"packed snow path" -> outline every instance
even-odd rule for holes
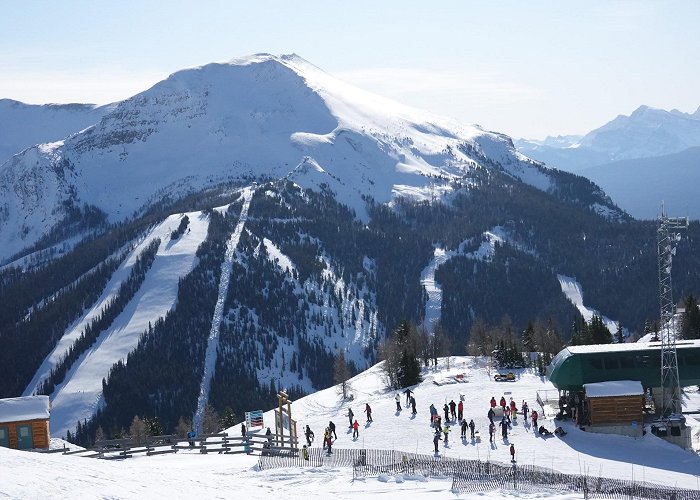
[[[200,433],[204,410],[208,401],[210,384],[214,373],[218,349],[220,328],[231,275],[233,258],[246,222],[248,210],[255,190],[251,187],[243,190],[243,203],[239,221],[228,242],[224,260],[221,266],[221,271],[217,301],[214,310],[205,358],[204,370],[202,378],[196,412],[193,421],[193,427]]]
[[[111,367],[120,360],[125,361],[129,353],[136,348],[141,337],[148,328],[150,322],[167,314],[176,304],[179,279],[191,271],[197,261],[196,252],[206,237],[210,218],[201,212],[186,213],[190,221],[187,231],[177,240],[170,240],[170,233],[177,228],[183,214],[172,215],[151,231],[144,242],[146,244],[156,237],[162,240],[153,263],[140,288],[128,304],[113,322],[111,326],[100,334],[96,342],[73,364],[62,384],[58,386],[52,395],[51,432],[53,436],[64,436],[67,430],[73,430],[78,422],[91,417],[102,402],[102,378],[107,378]],[[112,295],[106,294],[103,299],[107,302]],[[116,278],[109,288],[116,285]]]

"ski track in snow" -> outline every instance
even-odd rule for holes
[[[487,240],[482,243],[476,251],[467,253],[463,250],[470,240],[466,240],[460,243],[457,249],[448,251],[441,248],[435,248],[433,258],[429,264],[422,271],[420,280],[429,298],[426,303],[423,323],[430,332],[434,324],[441,316],[442,292],[441,286],[435,281],[435,271],[439,267],[455,256],[464,256],[468,258],[482,260],[489,260],[494,255],[496,243],[503,243],[507,241],[507,235],[501,226],[497,226],[488,231],[484,232],[483,235]]]
[[[617,330],[617,322],[603,315],[598,311],[584,305],[583,300],[583,293],[581,285],[574,278],[558,274],[557,277],[561,285],[562,291],[565,295],[576,307],[587,322],[590,322],[593,316],[597,315],[601,316],[604,323],[610,332],[614,335]]]
[[[141,239],[112,275],[100,296],[90,309],[89,309],[66,330],[53,349],[41,364],[31,381],[25,389],[22,396],[32,395],[38,389],[40,384],[50,376],[51,372],[68,353],[71,348],[89,324],[100,316],[103,311],[117,295],[120,287],[129,277],[132,269],[141,253],[158,236],[150,232],[147,237]],[[117,257],[118,252],[109,257]],[[88,272],[92,272],[98,267],[96,266]]]
[[[161,241],[156,257],[139,290],[107,330],[101,332],[96,342],[71,367],[63,383],[57,386],[52,396],[51,431],[54,436],[61,436],[74,428],[77,422],[91,417],[102,402],[102,379],[107,377],[112,366],[119,360],[124,360],[137,346],[142,335],[148,328],[149,323],[166,314],[176,304],[179,279],[191,271],[196,263],[196,251],[206,237],[209,224],[209,218],[201,212],[186,213],[190,220],[188,230],[177,240],[170,240],[170,233],[177,228],[182,214],[172,215],[151,231],[142,244],[148,244],[154,237],[160,237]],[[128,259],[135,258],[140,253],[138,247]],[[98,305],[97,310],[101,309],[102,305]]]
[[[255,190],[251,187],[243,190],[243,196],[244,200],[239,221],[227,243],[225,258],[221,266],[221,274],[217,300],[213,316],[205,357],[204,371],[202,378],[196,412],[193,421],[193,428],[200,432],[204,410],[208,402],[210,384],[214,373],[218,350],[220,328],[231,275],[233,258],[246,222],[250,204]]]

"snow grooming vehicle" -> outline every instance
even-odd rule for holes
[[[494,380],[498,382],[515,382],[516,380],[515,376],[513,372],[509,372],[506,374],[498,373],[494,375]]]

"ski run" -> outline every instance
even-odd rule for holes
[[[214,311],[205,357],[205,362],[196,411],[193,420],[193,428],[199,430],[208,400],[210,384],[214,373],[216,363],[220,328],[231,275],[233,258],[246,222],[249,208],[254,192],[254,188],[245,188],[243,192],[243,203],[239,221],[227,243],[224,261],[221,266],[221,270],[217,300]]]

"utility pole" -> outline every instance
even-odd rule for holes
[[[681,417],[680,386],[676,348],[676,334],[671,332],[671,324],[676,310],[672,295],[671,277],[672,259],[676,252],[676,244],[681,238],[679,230],[688,228],[688,221],[687,217],[674,218],[668,217],[662,204],[661,214],[657,220],[659,281],[660,311],[660,317],[662,332],[661,339],[662,343],[661,356],[661,383],[663,407],[661,418],[669,419],[672,415]]]

